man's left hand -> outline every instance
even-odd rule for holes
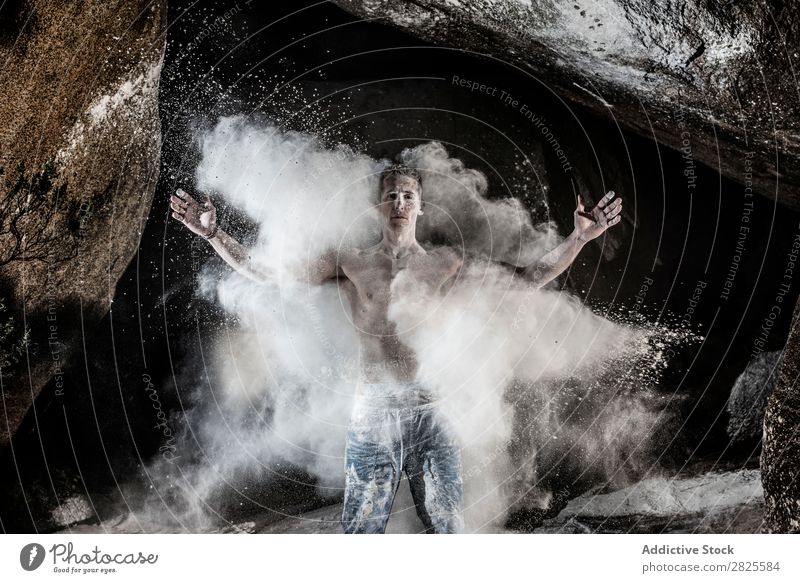
[[[588,211],[586,211],[584,198],[579,194],[577,207],[574,213],[574,222],[575,232],[579,239],[586,242],[598,237],[609,228],[619,223],[621,219],[622,203],[621,197],[617,197],[613,191],[609,191],[598,203],[595,207]]]

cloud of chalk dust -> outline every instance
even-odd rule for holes
[[[308,263],[328,250],[376,243],[379,233],[376,199],[378,162],[342,146],[328,150],[316,137],[301,133],[280,131],[275,126],[254,124],[242,117],[225,117],[200,138],[202,158],[196,173],[198,189],[217,192],[229,204],[242,210],[259,225],[256,241],[250,247],[251,261],[274,276],[274,285],[257,282],[230,270],[220,282],[218,273],[206,272],[201,276],[201,287],[213,290],[222,307],[239,318],[241,325],[217,341],[213,356],[224,417],[214,413],[202,419],[203,440],[224,467],[216,472],[221,475],[236,475],[260,467],[264,478],[269,478],[269,467],[279,460],[303,468],[316,478],[322,494],[329,496],[341,493],[343,472],[343,447],[357,373],[358,344],[346,300],[336,285],[310,286],[297,276]],[[255,410],[256,422],[245,422]]]
[[[530,289],[495,262],[528,265],[560,241],[552,224],[533,225],[526,209],[517,199],[489,200],[486,177],[451,157],[439,143],[429,143],[402,152],[403,161],[422,170],[426,211],[417,226],[420,241],[445,241],[472,257],[445,298],[425,298],[413,293],[412,281],[398,276],[389,315],[402,338],[418,354],[421,378],[442,395],[442,406],[463,445],[467,530],[493,530],[526,492],[537,491],[538,470],[532,471],[541,440],[562,439],[565,453],[614,475],[618,462],[646,436],[655,415],[637,399],[597,388],[604,374],[621,361],[650,350],[649,332],[600,318],[567,293]],[[239,117],[227,117],[202,136],[197,181],[199,190],[214,191],[258,222],[258,234],[251,253],[252,261],[275,273],[275,285],[263,285],[230,271],[223,278],[207,269],[200,274],[200,288],[212,291],[225,309],[238,317],[239,325],[216,340],[208,360],[215,376],[213,402],[194,414],[192,438],[201,445],[207,465],[185,470],[195,500],[206,500],[223,481],[235,484],[237,476],[268,480],[276,463],[289,462],[313,475],[323,495],[340,495],[344,477],[342,453],[357,375],[358,344],[347,303],[337,285],[309,286],[296,279],[296,267],[330,249],[375,244],[381,235],[377,203],[378,174],[386,162],[377,161],[343,146],[329,148],[311,135],[283,131]],[[509,445],[516,439],[515,400],[535,404],[538,412],[522,425],[523,461],[511,457]],[[509,387],[526,387],[509,398]],[[560,379],[570,379],[569,391]],[[585,401],[590,407],[570,406]]]

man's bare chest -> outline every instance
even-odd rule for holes
[[[361,296],[369,300],[389,300],[393,292],[401,290],[405,293],[425,295],[438,292],[442,286],[452,275],[452,271],[447,263],[440,258],[427,255],[411,255],[397,258],[390,258],[386,256],[358,258],[343,266],[344,273]]]

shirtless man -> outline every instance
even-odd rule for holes
[[[459,532],[463,528],[460,448],[447,421],[436,406],[435,396],[417,380],[417,362],[414,352],[400,341],[395,325],[388,317],[392,282],[400,276],[413,278],[415,292],[429,296],[444,293],[459,275],[464,258],[451,248],[424,249],[415,238],[416,219],[423,214],[421,174],[405,165],[394,165],[383,172],[380,179],[379,208],[382,219],[382,241],[371,248],[330,251],[307,266],[308,281],[318,284],[337,279],[350,300],[353,321],[360,340],[361,377],[348,431],[345,452],[346,483],[342,521],[345,533],[384,533],[402,471],[406,473],[418,514],[429,533]],[[574,215],[574,231],[558,246],[532,265],[516,271],[538,288],[560,275],[573,261],[586,242],[597,237],[621,220],[622,201],[611,191],[589,212],[580,196]],[[271,274],[252,263],[248,250],[217,226],[215,209],[208,196],[202,204],[180,189],[171,198],[172,216],[198,235],[205,237],[229,266],[259,282],[275,281]]]

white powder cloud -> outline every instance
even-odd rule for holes
[[[418,354],[420,378],[439,393],[463,445],[467,529],[495,530],[519,499],[545,505],[550,496],[539,484],[536,456],[556,442],[560,453],[617,480],[621,467],[644,457],[644,444],[660,418],[648,398],[664,362],[653,338],[659,331],[617,324],[596,315],[568,293],[532,289],[494,261],[526,266],[560,241],[552,224],[533,225],[526,209],[517,199],[489,200],[486,177],[452,157],[436,142],[403,151],[402,160],[422,170],[426,212],[417,226],[420,241],[446,241],[470,257],[456,285],[442,299],[419,298],[403,272],[394,282],[390,314],[404,342]],[[277,462],[288,462],[308,471],[326,496],[340,493],[344,479],[343,456],[345,435],[358,369],[357,337],[351,325],[349,307],[336,283],[311,288],[293,280],[291,268],[330,249],[375,244],[381,235],[377,203],[378,174],[385,164],[343,146],[329,149],[311,135],[287,132],[234,117],[221,119],[201,140],[202,160],[197,170],[198,188],[216,191],[229,203],[245,211],[260,227],[253,257],[279,274],[274,285],[260,285],[230,271],[220,282],[218,273],[202,272],[200,285],[217,291],[218,302],[242,323],[217,340],[209,360],[215,387],[207,405],[192,413],[193,436],[204,450],[205,463],[182,470],[191,496],[204,500],[221,482],[246,476],[255,481],[269,479]],[[186,505],[197,511],[204,506],[197,502]],[[525,408],[533,414],[514,418]],[[641,362],[651,363],[643,375]]]

